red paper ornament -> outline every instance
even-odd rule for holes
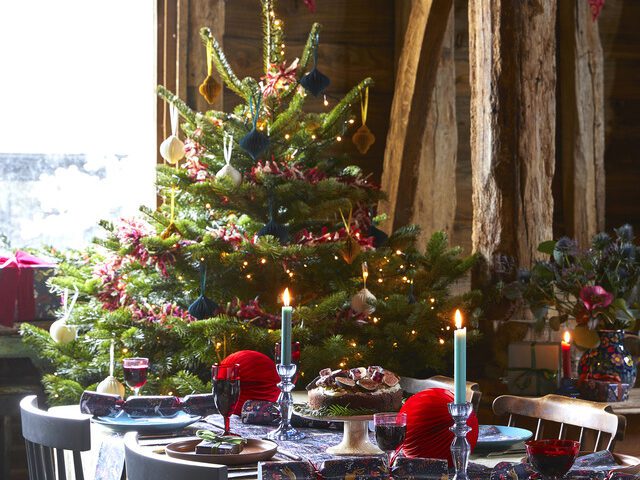
[[[246,400],[265,400],[273,402],[277,400],[280,391],[277,384],[281,379],[277,373],[274,361],[267,356],[257,351],[243,350],[234,353],[228,356],[222,361],[221,365],[239,364],[240,388],[240,398],[233,413],[239,415]]]
[[[407,429],[403,449],[405,455],[410,458],[414,457],[444,459],[452,466],[452,461],[450,448],[454,435],[448,428],[453,425],[453,421],[449,413],[447,405],[455,399],[453,395],[449,390],[433,388],[418,393],[407,400],[399,412],[407,413]],[[478,439],[478,422],[476,413],[472,412],[467,424],[472,429],[467,435],[467,439],[473,451]]]

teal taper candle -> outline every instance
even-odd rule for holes
[[[462,323],[462,316],[459,310],[456,310],[455,315],[455,321],[456,329],[454,332],[454,402],[457,404],[461,404],[466,402],[466,327],[461,329]]]
[[[291,365],[291,342],[292,320],[292,313],[293,309],[290,305],[290,297],[288,288],[286,288],[283,295],[283,300],[284,306],[282,307],[281,330],[281,364],[286,365]]]

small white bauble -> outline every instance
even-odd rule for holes
[[[171,164],[175,164],[184,157],[185,153],[185,149],[184,144],[176,135],[171,135],[161,143],[160,148],[160,154],[167,162]]]
[[[240,185],[242,181],[242,175],[239,171],[229,164],[224,165],[216,174],[216,178],[220,179],[224,177],[229,178],[236,187]]]
[[[67,325],[64,319],[61,319],[54,321],[50,328],[50,334],[52,338],[56,343],[65,344],[69,343],[76,339],[76,328],[72,326]]]
[[[351,300],[351,307],[355,312],[360,313],[364,313],[367,315],[371,315],[375,310],[375,306],[371,304],[376,303],[376,297],[366,288],[364,288],[354,295]]]
[[[114,376],[109,376],[97,385],[96,391],[99,393],[113,394],[118,395],[123,398],[125,394],[125,389],[124,385],[117,380]]]

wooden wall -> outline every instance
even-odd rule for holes
[[[318,68],[331,78],[332,83],[328,90],[331,103],[366,75],[373,77],[376,83],[370,94],[369,125],[378,140],[364,157],[357,152],[348,137],[342,147],[364,169],[373,173],[375,180],[380,180],[395,78],[395,67],[403,39],[401,29],[404,24],[399,17],[410,0],[319,0],[316,14],[309,13],[302,0],[279,0],[277,10],[285,25],[287,52],[290,59],[298,55],[312,22],[317,21],[323,24]],[[640,30],[636,27],[640,20],[640,2],[632,0],[607,0],[598,22],[604,55],[605,108],[606,225],[608,229],[630,221],[640,233],[640,163],[636,158],[640,149]],[[197,36],[199,26],[210,26],[222,36],[221,40],[230,62],[239,76],[260,76],[261,40],[260,9],[258,0],[179,0],[191,9],[187,24],[189,40],[188,51],[190,69],[187,79],[187,98],[202,109],[195,89],[205,74],[204,53]],[[470,253],[472,215],[471,192],[468,0],[454,0],[454,42],[456,109],[458,136],[456,179],[456,213],[451,241]],[[557,181],[554,193],[555,206],[554,235],[564,235],[564,216],[562,210],[562,187]],[[233,93],[225,92],[223,106],[228,111],[238,102]],[[314,110],[325,108],[320,100],[308,103]]]

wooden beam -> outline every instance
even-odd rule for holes
[[[418,248],[424,248],[428,240],[435,231],[443,230],[452,238],[456,209],[456,165],[458,142],[456,115],[456,98],[454,44],[454,12],[451,8],[444,38],[434,87],[427,112],[427,116],[417,168],[417,185],[412,207],[412,214],[410,222],[418,225],[422,228],[418,243]]]
[[[474,211],[472,241],[474,251],[483,255],[489,266],[497,254],[511,256],[519,266],[527,266],[538,257],[537,244],[551,238],[553,203],[551,186],[555,160],[555,47],[556,1],[530,2],[491,0],[473,0],[469,4],[470,71],[471,99],[471,146],[473,203]],[[481,285],[487,281],[488,269],[484,268],[475,272],[474,283]]]
[[[560,158],[563,192],[563,223],[566,234],[573,237],[583,246],[587,246],[592,236],[604,227],[605,183],[604,158],[604,89],[603,56],[597,21],[593,21],[588,3],[581,0],[559,1],[559,45],[558,78],[559,82]]]
[[[436,82],[437,66],[440,60],[441,49],[452,6],[452,0],[415,0],[412,6],[403,48],[399,61],[383,168],[382,186],[388,195],[388,202],[382,202],[379,207],[380,212],[387,213],[389,220],[383,226],[389,231],[411,222],[413,207],[417,184],[417,174],[421,149],[427,123],[427,116]]]

